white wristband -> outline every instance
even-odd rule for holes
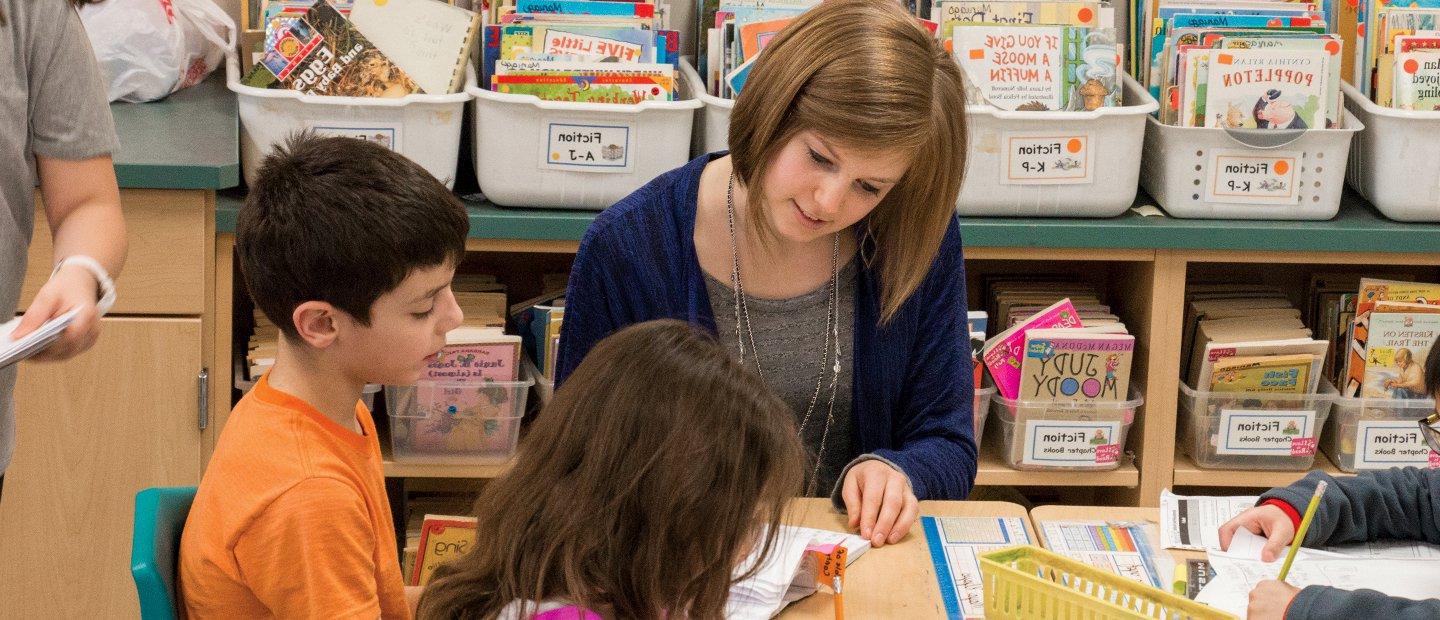
[[[99,315],[103,316],[110,310],[116,300],[116,289],[112,280],[108,273],[100,263],[92,257],[84,255],[70,255],[57,262],[51,274],[51,278],[63,267],[68,264],[73,264],[84,268],[94,276],[100,288],[100,296],[97,302],[97,310]]]

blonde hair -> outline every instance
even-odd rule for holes
[[[882,0],[827,0],[796,19],[777,35],[758,58],[734,108],[728,130],[734,174],[747,189],[749,220],[761,238],[773,238],[773,231],[761,212],[764,200],[761,182],[780,150],[801,131],[812,130],[847,147],[868,151],[899,149],[912,160],[905,174],[863,222],[862,246],[874,244],[864,255],[867,265],[878,264],[881,284],[881,323],[888,322],[925,279],[955,210],[964,171],[967,136],[962,71],[938,42],[895,2]]]

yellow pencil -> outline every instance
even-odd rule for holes
[[[1289,550],[1277,578],[1280,581],[1284,581],[1302,543],[1317,510],[1321,498],[1328,484],[1324,481],[1320,481],[1317,485],[1311,500],[1303,516]]]

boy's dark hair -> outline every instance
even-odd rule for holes
[[[328,302],[368,326],[372,304],[382,295],[398,287],[413,270],[461,261],[470,222],[462,204],[426,170],[403,156],[372,143],[351,138],[319,137],[306,131],[292,136],[266,157],[238,217],[236,232],[240,267],[251,296],[262,311],[287,337],[298,337],[291,315],[299,304],[314,300]]]
[[[1437,398],[1437,392],[1440,392],[1440,346],[1432,346],[1428,353],[1424,364],[1423,375],[1423,381],[1425,388],[1427,394],[1433,398]]]

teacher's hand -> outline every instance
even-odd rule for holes
[[[849,518],[849,528],[859,528],[861,536],[870,540],[873,548],[900,541],[908,532],[918,516],[918,502],[905,475],[881,460],[867,460],[851,467],[843,482],[842,495]]]
[[[79,313],[58,339],[48,347],[30,358],[35,361],[59,361],[66,360],[87,350],[96,342],[100,331],[99,314],[97,306],[97,283],[95,277],[83,267],[67,264],[54,274],[38,292],[13,333],[11,338],[18,339],[34,331],[47,321],[79,307]]]

